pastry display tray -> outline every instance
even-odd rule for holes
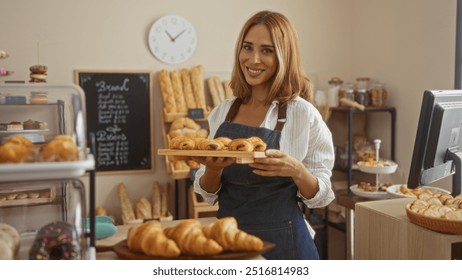
[[[2,182],[6,182],[31,180],[60,179],[81,177],[88,170],[94,169],[95,163],[93,155],[89,154],[86,159],[72,162],[41,162],[27,163],[5,164],[0,164],[0,177]]]
[[[232,151],[219,151],[197,150],[188,150],[166,149],[158,149],[158,155],[163,155],[171,157],[178,160],[184,159],[190,157],[231,157],[236,158],[236,162],[244,164],[247,163],[252,163],[254,160],[254,158],[265,158],[266,156],[265,152],[254,152]]]

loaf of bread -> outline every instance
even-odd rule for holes
[[[225,93],[225,99],[228,99],[233,97],[234,95],[232,90],[230,86],[230,81],[228,80],[224,81],[223,80],[223,85]]]
[[[183,89],[184,97],[188,109],[193,109],[198,107],[195,100],[191,82],[191,78],[190,71],[187,69],[182,69],[180,72],[183,85]]]
[[[137,219],[145,220],[148,219],[152,219],[152,208],[151,203],[146,197],[142,196],[136,204],[135,207],[135,215]]]
[[[152,218],[155,219],[159,219],[161,216],[161,195],[160,186],[158,182],[156,181],[154,181],[152,188]]]
[[[163,188],[161,191],[161,207],[160,211],[161,217],[167,217],[168,215],[168,195],[170,188],[170,183],[166,182],[168,183],[165,183]]]
[[[204,92],[203,77],[203,67],[202,65],[198,65],[194,67],[193,67],[191,71],[191,80],[194,97],[196,104],[197,108],[201,108],[205,110],[206,108],[205,96]]]
[[[213,106],[215,107],[219,105],[221,102],[216,84],[216,79],[215,81],[214,77],[210,77],[207,79],[207,83],[209,90],[210,95],[212,98]]]
[[[170,74],[172,85],[172,89],[175,97],[176,107],[178,112],[181,113],[187,113],[188,109],[184,96],[183,88],[183,84],[181,79],[181,75],[179,71],[172,71]]]
[[[168,238],[165,234],[161,225],[158,221],[151,221],[132,227],[128,230],[127,241],[127,245],[130,250],[136,252],[142,252],[148,256],[169,257],[176,257],[180,255],[180,250],[174,241]]]
[[[122,216],[122,220],[123,224],[127,224],[136,219],[135,216],[133,205],[129,198],[126,188],[126,186],[122,183],[120,183],[118,187],[119,199],[121,208]]]
[[[15,228],[8,224],[4,223],[0,223],[0,260],[14,260],[19,249],[20,243],[20,236],[18,232]]]
[[[202,256],[213,255],[221,253],[223,249],[217,242],[212,239],[206,237],[202,231],[202,227],[198,221],[193,219],[188,219],[190,220],[185,220],[179,223],[177,226],[164,229],[165,234],[170,238],[174,240],[180,249],[183,254],[189,255]]]
[[[225,90],[221,81],[218,77],[214,77],[214,81],[216,86],[217,91],[220,102],[223,102],[226,98],[225,94]]]
[[[177,113],[178,109],[177,111],[176,103],[170,76],[168,71],[166,70],[160,70],[158,73],[158,78],[162,97],[164,104],[165,110],[166,108],[167,113]]]
[[[212,224],[208,226],[203,228],[203,231],[206,236],[214,240],[226,251],[258,251],[262,250],[264,245],[263,241],[259,238],[253,235],[247,233],[239,229],[236,219],[232,217],[226,217],[220,219]]]

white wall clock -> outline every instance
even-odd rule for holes
[[[148,39],[149,48],[155,57],[162,62],[170,64],[178,64],[185,61],[191,57],[196,47],[197,39],[195,30],[192,24],[186,19],[177,15],[167,15],[160,18],[154,22],[149,32]]]

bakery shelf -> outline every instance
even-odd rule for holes
[[[0,198],[17,192],[18,196],[14,199],[0,199],[0,222],[5,222],[15,227],[21,235],[21,247],[17,259],[27,259],[35,237],[39,230],[50,223],[58,221],[71,225],[77,230],[77,237],[81,247],[79,259],[93,258],[93,253],[95,242],[95,179],[95,160],[87,145],[87,136],[85,102],[85,95],[80,87],[73,85],[28,84],[0,84],[0,91],[16,98],[24,104],[0,104],[0,118],[4,121],[23,121],[27,119],[35,119],[47,122],[49,126],[47,131],[35,131],[39,134],[45,135],[45,141],[57,135],[67,135],[73,138],[80,152],[78,161],[50,162],[0,163]],[[27,104],[23,99],[29,97],[32,92],[47,92],[48,104]],[[86,187],[80,178],[89,172],[89,204],[86,198]],[[50,191],[50,196],[37,196],[37,192],[46,192],[46,186],[55,186]],[[91,147],[94,151],[94,136],[90,135]],[[22,194],[18,200],[19,193],[35,193],[30,197]],[[84,222],[89,215],[90,223],[89,229]],[[23,134],[32,132],[27,130],[13,132]],[[3,131],[2,135],[8,135],[11,133]]]

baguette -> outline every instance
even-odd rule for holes
[[[188,109],[186,102],[184,97],[183,86],[180,73],[179,71],[173,71],[170,73],[171,79],[172,87],[175,98],[176,106],[178,112],[181,113],[187,113]]]
[[[163,101],[166,109],[167,113],[177,113],[176,103],[171,81],[169,73],[167,70],[160,70],[158,73],[158,78]]]
[[[194,96],[192,88],[191,81],[190,71],[186,69],[182,69],[180,72],[183,85],[183,91],[186,104],[188,109],[192,109],[197,108],[196,102]]]
[[[159,219],[161,216],[161,205],[160,188],[159,184],[156,180],[153,184],[152,191],[152,218],[155,219]]]
[[[216,87],[219,99],[220,99],[220,102],[222,102],[226,99],[225,95],[225,91],[222,83],[218,77],[215,77],[214,80]]]
[[[203,67],[202,65],[198,65],[194,67],[193,67],[191,71],[191,81],[193,92],[197,107],[198,108],[206,109],[206,105],[205,98],[203,82]]]
[[[123,224],[127,224],[131,221],[135,220],[135,215],[134,211],[133,206],[128,196],[127,189],[126,191],[126,186],[122,183],[120,183],[118,187],[119,197],[121,207],[122,215],[122,220]]]
[[[207,82],[210,94],[212,98],[213,105],[214,107],[218,106],[221,102],[221,101],[219,97],[217,87],[216,88],[216,83],[214,77],[209,77],[207,80]]]
[[[147,197],[142,196],[139,200],[135,206],[135,214],[137,219],[145,220],[146,219],[151,219],[152,217],[152,208],[151,204],[148,199],[145,198]]]
[[[223,85],[225,92],[225,98],[228,99],[233,97],[234,95],[232,90],[230,86],[230,81],[228,80],[224,81],[223,80]]]
[[[167,217],[168,215],[168,195],[170,187],[170,185],[167,181],[167,183],[165,183],[163,190],[162,188],[161,197],[161,209],[160,214],[161,212],[161,217]]]

